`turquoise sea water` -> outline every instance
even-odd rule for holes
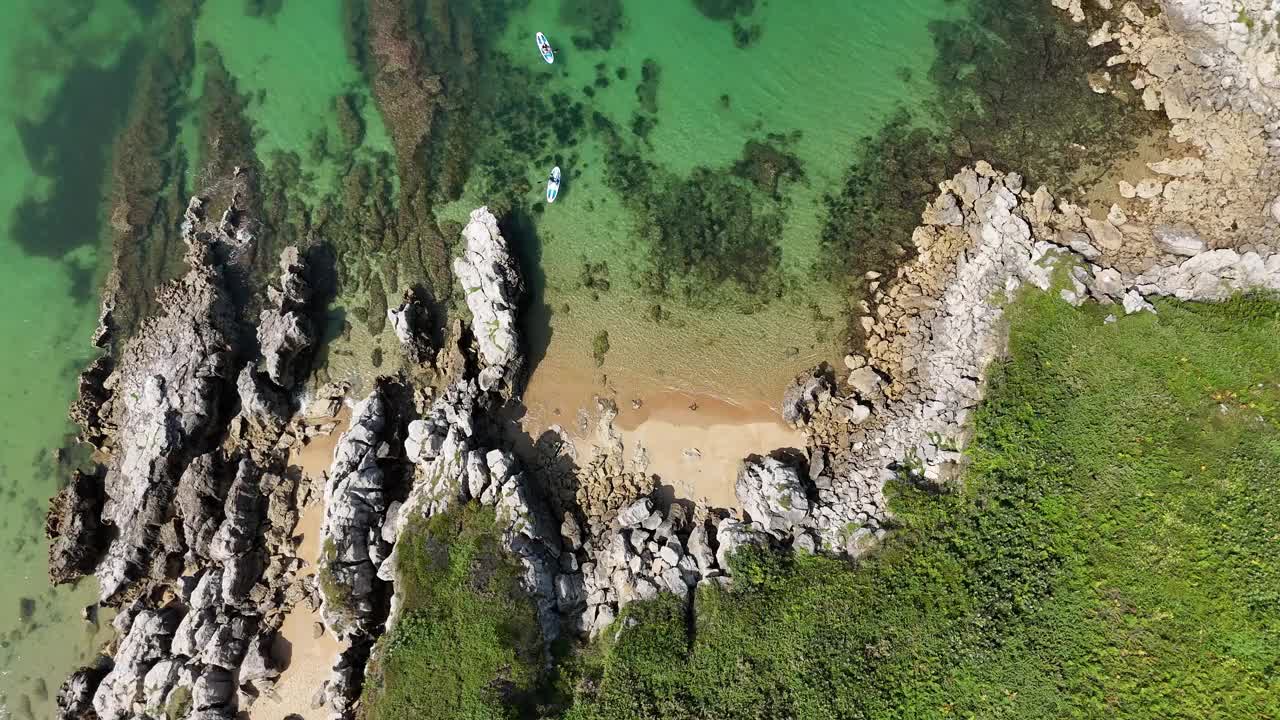
[[[710,20],[688,0],[631,0],[619,3],[621,22],[608,24],[608,50],[590,39],[595,31],[572,0],[512,1],[502,36],[491,39],[542,96],[581,105],[586,118],[599,115],[618,129],[620,146],[583,126],[563,147],[529,152],[498,131],[482,150],[525,183],[520,195],[538,244],[521,250],[538,263],[533,283],[547,323],[539,368],[589,383],[599,371],[592,358],[592,338],[607,329],[611,341],[603,372],[728,398],[776,395],[784,377],[837,353],[841,299],[810,278],[823,218],[822,195],[838,184],[858,137],[874,132],[897,105],[926,105],[933,92],[926,75],[935,55],[929,22],[963,13],[964,4],[947,0],[767,0],[733,20]],[[88,340],[98,312],[98,287],[110,256],[108,207],[112,144],[127,117],[143,58],[161,46],[167,4],[138,0],[0,0],[0,150],[0,343],[0,703],[16,717],[47,718],[59,679],[94,653],[94,632],[78,615],[94,588],[49,588],[42,528],[46,503],[64,474],[53,454],[72,430],[64,420],[79,371],[93,356]],[[310,199],[341,182],[341,167],[321,153],[308,152],[318,133],[338,134],[333,98],[350,93],[363,107],[362,155],[392,151],[365,80],[345,46],[342,0],[206,0],[195,15],[194,42],[214,46],[248,102],[256,153],[270,167],[279,151],[297,151],[307,178],[295,194]],[[611,148],[643,157],[660,181],[677,187],[700,170],[727,175],[750,141],[769,142],[794,159],[801,173],[751,197],[758,211],[780,219],[772,241],[780,253],[781,295],[765,303],[730,292],[689,307],[677,298],[662,301],[663,322],[650,317],[655,301],[639,280],[650,257],[643,218],[608,178]],[[170,182],[186,193],[198,188],[194,110],[201,93],[204,59],[197,63],[176,121],[188,169]],[[438,209],[443,218],[458,221],[488,197],[494,170],[481,161],[457,201]],[[565,167],[564,196],[552,207],[539,207],[548,159]],[[543,65],[531,40],[540,29],[562,50],[555,66]],[[393,352],[386,335],[367,340]],[[401,287],[384,287],[392,303]]]
[[[53,453],[72,429],[65,419],[79,370],[92,356],[87,339],[97,317],[96,270],[102,257],[100,193],[108,147],[125,107],[130,79],[124,74],[132,59],[129,45],[141,26],[137,15],[125,2],[97,2],[92,12],[78,3],[0,3],[6,21],[0,28],[0,166],[0,416],[0,626],[0,700],[16,717],[51,717],[49,698],[57,690],[58,676],[93,655],[93,628],[80,619],[79,609],[95,596],[93,587],[53,590],[47,581],[43,515],[61,474]]]
[[[640,286],[651,249],[632,199],[608,182],[610,142],[586,129],[550,155],[566,172],[561,199],[538,215],[537,232],[551,339],[543,362],[555,373],[554,384],[600,384],[605,374],[613,386],[672,389],[739,402],[774,398],[794,373],[838,355],[846,300],[811,278],[825,213],[822,196],[838,188],[858,139],[874,133],[897,107],[923,108],[935,93],[927,74],[935,58],[930,22],[960,16],[966,5],[946,0],[903,0],[893,3],[817,0],[760,3],[738,23],[759,29],[757,38],[746,47],[736,45],[730,23],[706,18],[691,2],[622,3],[622,22],[607,50],[574,41],[592,24],[571,22],[563,2],[534,2],[512,17],[499,46],[512,57],[533,60],[532,85],[566,112],[582,102],[585,114],[601,114],[619,128],[628,149],[656,167],[651,173],[679,181],[702,169],[728,176],[750,141],[767,141],[794,157],[804,178],[779,182],[777,194],[752,193],[757,210],[782,217],[776,238],[784,287],[781,300],[726,291],[694,305],[662,302],[665,322],[653,322],[654,296]],[[548,158],[500,151],[528,182],[527,202],[538,206],[549,167]],[[481,169],[453,210],[456,219],[486,200]],[[532,38],[541,29],[561,51],[554,65],[539,64]],[[600,371],[590,364],[593,340],[601,330],[609,332],[610,351]],[[607,291],[585,286],[584,265],[606,266]],[[652,129],[639,140],[633,124],[637,116],[652,117]],[[644,102],[646,68],[655,69],[651,107]],[[662,222],[678,224],[686,221],[678,212]],[[737,263],[731,255],[707,262]]]

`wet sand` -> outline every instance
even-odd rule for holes
[[[345,646],[327,631],[318,638],[314,637],[315,624],[321,622],[320,612],[312,612],[305,603],[300,603],[287,615],[273,649],[278,658],[286,659],[287,665],[275,688],[276,698],[264,697],[254,704],[248,714],[250,720],[282,720],[287,717],[296,717],[305,720],[326,720],[327,712],[311,708],[312,697],[328,676],[335,659]],[[301,468],[306,476],[318,482],[331,463],[334,449],[340,434],[346,430],[350,419],[350,410],[344,406],[338,417],[338,427],[330,435],[314,438],[310,444],[291,454],[290,464]],[[314,573],[321,549],[320,532],[323,516],[322,496],[318,494],[303,511],[293,534],[301,537],[297,555],[307,564],[302,574]]]
[[[648,459],[648,472],[658,477],[662,485],[672,486],[677,497],[703,502],[712,507],[736,508],[735,481],[744,458],[753,454],[765,454],[782,447],[804,448],[805,443],[803,434],[785,425],[776,411],[742,408],[711,398],[699,399],[675,392],[658,395],[639,409],[621,412],[615,425],[621,432],[628,456],[632,456],[637,445],[644,448]],[[690,409],[696,402],[697,410]]]
[[[637,446],[645,448],[648,473],[658,476],[660,485],[673,487],[676,497],[705,502],[716,507],[737,507],[734,485],[742,460],[752,454],[766,454],[781,447],[804,448],[804,435],[783,423],[777,404],[784,382],[762,383],[756,396],[728,399],[676,389],[647,378],[598,374],[584,382],[581,375],[540,366],[525,391],[526,414],[520,421],[526,433],[535,438],[552,425],[560,425],[575,442],[580,463],[590,458],[598,416],[594,405],[597,397],[614,399],[619,410],[613,426],[623,438],[625,460],[633,467]]]

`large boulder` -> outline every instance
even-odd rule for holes
[[[737,497],[743,510],[766,531],[780,539],[790,537],[809,516],[810,504],[799,468],[792,464],[774,457],[762,457],[756,456],[747,459],[739,473],[735,487]]]
[[[103,501],[102,479],[98,476],[75,471],[69,485],[58,493],[53,500],[46,521],[45,532],[50,541],[49,554],[49,575],[54,584],[71,582],[93,572],[100,556],[100,551],[105,535],[99,516]]]
[[[208,559],[210,546],[221,525],[224,498],[228,482],[217,454],[212,452],[195,457],[184,470],[178,484],[175,505],[182,520],[183,534],[188,546],[188,553],[195,558]]]
[[[142,699],[146,675],[152,666],[167,656],[177,618],[173,613],[148,611],[137,614],[114,655],[114,667],[106,675],[98,686],[93,699],[93,707],[100,720],[124,720],[135,717],[134,705]]]
[[[517,312],[523,289],[518,266],[498,228],[497,220],[486,207],[472,211],[469,222],[463,232],[465,247],[462,255],[453,261],[454,272],[462,286],[465,300],[472,315],[471,329],[479,350],[480,370],[477,382],[484,391],[513,387],[522,368],[522,360],[517,323]]]
[[[405,291],[401,305],[387,310],[387,318],[409,361],[414,364],[427,364],[432,362],[433,354],[430,339],[430,315],[424,301],[414,289]]]
[[[290,246],[282,252],[280,262],[281,273],[279,287],[268,287],[269,306],[261,312],[257,335],[267,374],[275,384],[283,388],[292,388],[304,374],[309,351],[316,339],[314,325],[309,314],[312,291],[306,277],[306,268],[296,247]]]
[[[266,445],[274,444],[287,421],[289,412],[287,398],[271,383],[263,379],[262,375],[249,364],[244,367],[238,377],[236,386],[241,405],[240,415],[248,424],[248,430],[263,438]]]
[[[1154,243],[1161,252],[1187,257],[1195,256],[1205,249],[1205,244],[1199,235],[1192,229],[1180,226],[1158,225],[1153,230]]]
[[[72,673],[61,686],[56,696],[57,720],[99,720],[93,705],[94,692],[107,672],[107,668],[85,667]]]
[[[826,375],[819,370],[795,379],[784,391],[782,406],[782,414],[784,421],[793,426],[802,426],[808,423],[815,413],[821,402],[831,396],[832,392],[831,384]]]
[[[354,408],[350,429],[339,438],[324,490],[324,515],[322,527],[323,554],[320,569],[324,594],[325,623],[343,637],[356,637],[374,631],[371,622],[376,622],[373,596],[377,588],[377,568],[389,551],[381,537],[389,502],[386,491],[387,477],[380,460],[391,455],[390,435],[393,431],[390,406],[380,382],[367,398]]]

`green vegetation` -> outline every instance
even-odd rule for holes
[[[935,132],[916,125],[905,109],[896,114],[875,137],[865,139],[857,151],[857,158],[846,174],[842,192],[826,196],[827,218],[822,231],[821,245],[830,253],[817,270],[830,282],[861,278],[868,271],[886,272],[911,246],[911,233],[919,222],[921,209],[937,194],[936,179],[951,176],[959,167],[947,158],[944,143]]]
[[[1245,25],[1250,32],[1254,26],[1254,21],[1242,4],[1238,10],[1238,14],[1236,18],[1236,22]]]
[[[755,0],[692,0],[695,7],[706,17],[712,20],[731,22],[732,32],[735,45],[740,48],[745,48],[759,40],[762,31],[760,25],[744,25],[739,21],[740,17],[744,18],[752,14],[755,9]]]
[[[765,141],[749,140],[744,146],[741,159],[733,165],[731,172],[736,176],[749,181],[759,190],[767,193],[775,199],[781,199],[780,188],[783,182],[803,181],[806,175],[802,162],[793,154],[783,149],[800,138],[798,132],[789,136],[778,134],[769,134]]]
[[[573,34],[571,38],[574,47],[579,50],[597,49],[606,51],[612,48],[615,35],[621,31],[625,25],[625,15],[621,0],[560,0],[560,20],[562,24],[578,29],[585,32]]]
[[[593,337],[592,346],[592,355],[597,367],[602,367],[605,361],[606,356],[610,348],[609,335],[607,331],[601,330]]]
[[[1280,425],[1280,302],[1245,298],[1214,307],[1159,302],[1159,316],[1142,314],[1104,325],[1105,307],[1074,309],[1046,294],[1033,294],[1011,305],[1011,358],[992,372],[990,396],[978,413],[972,467],[963,490],[939,496],[909,485],[894,487],[894,506],[902,525],[881,550],[855,568],[838,559],[753,551],[736,558],[734,591],[702,591],[692,620],[672,596],[628,608],[617,640],[608,632],[587,663],[569,718],[813,718],[1280,717]]]
[[[582,268],[579,275],[579,281],[582,287],[591,291],[594,300],[598,300],[601,293],[607,293],[611,287],[609,276],[610,272],[607,260],[602,260],[598,262],[593,262],[584,255],[582,261]]]
[[[165,709],[165,717],[169,720],[179,720],[188,716],[192,708],[193,702],[192,692],[187,686],[178,685],[169,696],[168,703]]]
[[[692,0],[695,7],[706,17],[713,20],[731,20],[740,15],[744,16],[753,13],[755,8],[755,0]]]
[[[252,17],[259,17],[273,21],[283,6],[283,0],[245,0],[245,15]]]
[[[334,574],[333,569],[337,562],[337,556],[335,544],[332,538],[326,538],[322,546],[317,576],[321,591],[327,603],[331,610],[339,611],[343,616],[348,613],[352,605],[349,589],[344,584],[340,583]],[[340,621],[335,620],[335,625],[341,625]],[[334,630],[342,630],[340,626]]]
[[[649,199],[648,212],[643,226],[650,243],[650,266],[643,270],[642,283],[646,290],[659,297],[677,296],[693,307],[711,305],[718,298],[717,291],[735,289],[751,298],[776,296],[782,287],[781,249],[778,244],[784,220],[782,211],[771,212],[742,180],[705,168],[697,168],[686,178],[668,185]]]
[[[598,115],[592,120],[610,147],[605,182],[622,196],[639,218],[639,232],[648,255],[639,270],[638,283],[643,292],[658,300],[678,299],[691,308],[733,305],[745,310],[780,296],[786,283],[779,241],[787,210],[778,193],[782,183],[804,180],[804,170],[798,159],[784,150],[791,137],[770,134],[765,141],[746,142],[741,160],[727,168],[696,167],[685,177],[660,170],[622,139],[608,119]]]
[[[399,546],[397,589],[403,601],[402,616],[389,635],[383,637],[375,651],[361,703],[361,717],[380,720],[429,720],[433,718],[500,718],[528,716],[538,711],[535,693],[544,661],[542,639],[533,603],[520,589],[521,567],[503,550],[492,510],[470,504],[407,527]]]

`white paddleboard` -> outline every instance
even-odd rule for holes
[[[545,35],[541,32],[536,32],[536,41],[538,49],[546,63],[550,64],[554,63],[555,53],[550,47],[549,43]]]
[[[546,194],[548,203],[554,203],[558,195],[561,183],[561,169],[557,166],[552,169],[548,182]]]

